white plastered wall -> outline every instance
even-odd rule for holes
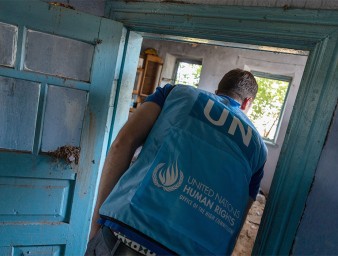
[[[290,117],[307,59],[307,56],[295,55],[244,49],[191,43],[179,43],[167,41],[160,41],[144,39],[142,49],[153,48],[157,50],[159,56],[163,58],[164,62],[161,85],[168,83],[172,77],[176,58],[188,58],[201,60],[203,65],[200,79],[199,88],[212,92],[216,90],[219,82],[224,74],[230,70],[236,68],[240,68],[251,71],[258,71],[267,73],[292,77],[292,81],[289,92],[278,136],[275,144],[267,144],[269,152],[267,162],[265,168],[265,174],[261,186],[264,193],[268,194],[283,142]]]

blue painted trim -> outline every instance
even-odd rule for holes
[[[287,48],[275,47],[270,46],[268,47],[250,44],[246,44],[235,42],[231,42],[215,40],[195,38],[191,37],[171,35],[161,34],[156,34],[141,32],[139,34],[148,39],[162,41],[160,40],[168,41],[181,42],[194,43],[207,44],[215,46],[228,47],[233,48],[246,49],[267,52],[277,52],[285,54],[297,55],[304,56],[308,56],[308,51],[304,50],[299,50]]]
[[[0,76],[10,77],[20,79],[26,80],[54,85],[58,85],[58,86],[88,91],[90,90],[90,84],[84,82],[67,79],[60,78],[51,76],[47,76],[43,74],[36,73],[27,71],[20,71],[12,69],[13,68],[0,67]]]
[[[97,183],[99,171],[102,167],[105,158],[110,127],[109,116],[110,100],[114,92],[112,86],[114,81],[115,73],[119,64],[117,58],[121,50],[120,43],[123,32],[123,27],[121,23],[101,18],[100,21],[100,27],[98,37],[103,42],[96,45],[92,67],[92,83],[89,94],[88,103],[84,119],[83,131],[81,138],[81,151],[80,164],[74,169],[77,173],[77,179],[82,181],[76,184],[75,189],[76,200],[74,200],[70,220],[75,231],[82,231],[75,236],[70,238],[72,242],[66,249],[65,254],[82,255],[84,254],[88,237],[90,225],[90,220],[93,209],[93,203],[95,192],[95,187]],[[80,215],[84,221],[78,221]],[[87,196],[89,196],[90,202]]]
[[[311,53],[304,73],[301,85],[287,131],[277,167],[270,191],[268,203],[267,203],[261,224],[261,230],[258,235],[254,249],[255,254],[289,254],[303,212],[308,194],[332,116],[338,93],[336,85],[338,81],[337,72],[338,48],[334,49],[338,41],[336,35],[331,42],[325,40],[319,43]]]
[[[306,50],[312,49],[318,40],[336,31],[337,19],[337,11],[310,11],[297,9],[293,9],[285,11],[281,8],[275,8],[220,6],[186,4],[182,9],[182,4],[166,3],[152,3],[138,2],[126,3],[122,1],[110,1],[111,18],[122,22],[129,28],[136,31],[208,39],[249,44],[267,45],[272,46]],[[269,36],[269,31],[274,31],[274,37]],[[294,34],[291,41],[289,34]],[[301,33],[299,33],[299,27],[301,27]]]
[[[252,70],[251,72],[254,76],[263,77],[261,78],[266,78],[270,79],[283,81],[291,83],[292,79],[292,77],[283,75],[273,74],[262,72]]]
[[[214,19],[223,18],[231,19],[239,21],[253,21],[262,20],[270,23],[282,21],[287,23],[291,23],[296,25],[309,24],[314,24],[319,26],[324,25],[324,26],[331,25],[338,26],[337,14],[337,10],[323,10],[290,8],[286,10],[282,8],[255,6],[257,7],[239,6],[198,4],[180,3],[181,4],[167,2],[163,3],[145,2],[143,1],[127,2],[123,0],[107,0],[107,8],[110,8],[110,16],[114,16],[115,14],[120,12],[126,14],[125,17],[135,15],[142,13],[146,13],[150,16],[157,17],[157,16],[170,15],[176,18],[178,16],[185,16],[189,20],[196,18],[194,17],[207,18],[213,17]],[[211,21],[206,20],[203,24],[210,24]],[[252,29],[254,29],[255,24],[253,24]]]
[[[133,32],[129,32],[124,46],[126,50],[123,56],[123,66],[120,71],[120,75],[118,80],[121,85],[119,89],[119,94],[114,98],[118,103],[114,107],[114,115],[112,119],[112,128],[110,134],[110,141],[108,145],[109,146],[115,138],[120,130],[127,120],[129,115],[131,98],[135,80],[140,51],[141,51],[142,37],[137,33]]]
[[[11,153],[13,152],[1,152],[0,156],[1,170],[1,177],[16,177],[35,178],[39,178],[43,177],[47,179],[75,180],[76,174],[71,166],[62,161],[58,161],[46,155],[40,155],[38,156],[27,153],[19,152]],[[36,168],[37,165],[40,168]]]
[[[93,44],[98,37],[98,33],[100,26],[100,18],[73,10],[48,4],[39,0],[19,1],[21,0],[0,0],[0,22],[8,23],[19,26],[23,26],[28,29],[32,29],[36,31],[44,32],[67,37]],[[76,31],[69,29],[69,24],[79,24],[83,23],[83,19],[86,19],[86,22],[91,26],[78,26]],[[48,18],[41,14],[50,13]],[[14,9],[17,15],[13,15],[13,11]],[[20,19],[16,18],[20,16]]]
[[[113,111],[111,123],[111,129],[109,135],[107,147],[107,153],[113,141],[114,124],[117,110],[117,106],[119,102],[119,97],[121,89],[122,79],[124,69],[125,65],[125,60],[129,38],[130,32],[131,31],[127,30],[125,42],[124,46],[123,53],[122,61],[120,70],[119,77],[116,90],[115,98],[113,107]]]
[[[210,40],[269,46],[310,51],[309,56],[287,131],[262,221],[253,252],[254,255],[280,255],[289,254],[305,204],[321,151],[335,107],[338,94],[338,21],[338,11],[293,9],[250,7],[218,6],[191,4],[136,2],[115,1],[109,0],[107,7],[110,12],[110,18],[117,20],[133,31],[179,37],[186,41],[193,39],[200,38],[206,43]]]

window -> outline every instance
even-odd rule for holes
[[[175,84],[180,84],[189,85],[197,88],[199,83],[201,70],[202,70],[202,63],[201,61],[191,60],[177,60],[176,63],[176,68],[174,74],[174,79],[173,79]]]
[[[281,119],[283,115],[284,108],[288,91],[292,78],[290,77],[283,76],[257,72],[252,71],[253,75],[254,75],[259,86],[259,89],[256,98],[250,111],[248,114],[249,117],[252,121],[263,138],[267,141],[275,143],[280,125]]]

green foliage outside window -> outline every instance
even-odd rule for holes
[[[190,85],[196,87],[198,87],[199,82],[200,78],[200,74],[202,69],[202,65],[197,64],[193,64],[185,62],[179,62],[179,64],[177,70],[175,84],[179,84]]]
[[[289,85],[289,81],[284,81],[255,76],[257,82],[259,86],[259,89],[256,98],[253,103],[252,109],[249,113],[249,117],[252,121],[263,138],[272,141],[276,138],[275,137],[280,119],[283,109],[284,103],[288,89]]]

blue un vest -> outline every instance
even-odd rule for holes
[[[241,227],[249,196],[249,185],[252,175],[265,164],[267,151],[264,144],[255,128],[238,106],[234,107],[227,98],[222,97],[186,86],[176,86],[170,93],[166,100],[160,115],[149,135],[138,158],[132,166],[127,170],[100,209],[100,214],[116,219],[136,229],[181,255],[210,255],[231,254]]]

